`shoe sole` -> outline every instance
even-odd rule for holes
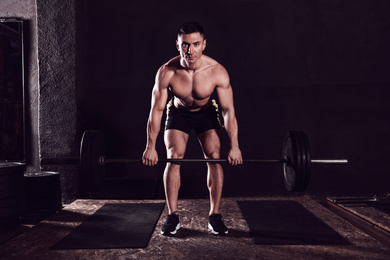
[[[174,231],[166,232],[161,231],[161,234],[166,236],[171,235],[175,235],[180,228],[180,223],[178,223]]]
[[[228,230],[227,230],[224,232],[219,232],[215,231],[210,223],[208,223],[208,226],[209,230],[213,233],[211,234],[218,235],[226,235],[228,234]]]

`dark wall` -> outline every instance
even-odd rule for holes
[[[389,116],[390,106],[386,98],[390,84],[390,52],[388,47],[390,42],[390,4],[387,0],[379,1],[290,1],[284,0],[270,1],[199,1],[193,2],[171,1],[127,1],[123,0],[103,1],[85,1],[81,17],[85,17],[77,27],[85,33],[80,42],[86,62],[83,66],[83,88],[78,90],[78,109],[82,116],[83,129],[101,129],[106,137],[107,157],[141,157],[146,141],[146,123],[150,105],[150,96],[156,72],[161,65],[178,53],[175,47],[176,31],[181,22],[195,20],[203,24],[206,30],[207,46],[205,53],[222,63],[229,71],[234,92],[237,117],[239,122],[240,144],[244,158],[281,158],[282,142],[288,130],[304,130],[310,138],[313,158],[347,158],[351,162],[347,165],[312,165],[313,174],[308,193],[315,195],[381,195],[389,192],[390,177],[387,168],[387,158],[390,154],[387,133],[390,128]],[[247,165],[237,167],[225,166],[225,196],[243,196],[285,194],[281,165]],[[205,165],[183,165],[181,196],[186,197],[207,197]],[[163,165],[152,168],[137,165],[108,167],[108,175],[124,178],[162,178]],[[201,157],[201,152],[194,134],[190,140],[186,157]],[[166,157],[161,133],[158,140],[158,150],[161,157]],[[227,148],[225,143],[224,156]]]
[[[32,0],[20,1],[16,4],[13,0],[2,0],[0,3],[0,18],[17,18],[23,20],[24,68],[24,89],[25,131],[25,158],[28,171],[34,171],[39,169],[39,139],[36,137],[39,136],[38,118],[39,108],[39,74],[38,57],[37,24],[36,1]]]
[[[75,0],[40,0],[37,1],[38,25],[39,86],[39,140],[40,158],[72,157],[79,156],[79,141],[81,137],[80,131],[78,127],[77,106],[76,102],[77,98],[76,91],[81,86],[77,86],[77,68],[78,62],[77,58],[76,37],[76,18],[75,20],[76,7]],[[61,185],[63,202],[70,203],[79,197],[80,184],[80,179],[78,175],[78,165],[41,165],[41,169],[47,171],[55,171],[60,173]]]

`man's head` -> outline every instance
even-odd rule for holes
[[[183,35],[184,34],[199,33],[202,35],[203,39],[206,39],[203,27],[199,23],[195,22],[187,22],[183,24],[179,28],[177,36],[179,36],[178,37]]]
[[[194,65],[201,57],[206,46],[206,41],[204,32],[203,27],[199,24],[195,22],[191,22],[182,24],[178,32],[176,44],[177,48],[180,53],[181,59],[187,66]]]

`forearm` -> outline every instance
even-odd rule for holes
[[[155,149],[157,137],[159,133],[161,124],[162,112],[159,111],[155,112],[152,111],[149,117],[147,125],[147,139],[146,148],[149,149]]]
[[[238,125],[236,117],[234,111],[225,111],[223,114],[225,129],[228,135],[230,142],[230,147],[233,148],[239,147],[238,136]]]

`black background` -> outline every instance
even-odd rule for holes
[[[146,124],[150,106],[150,98],[156,72],[161,65],[178,54],[175,45],[177,29],[182,22],[197,21],[204,25],[207,41],[205,53],[226,66],[231,78],[239,127],[239,139],[244,158],[281,158],[283,140],[289,130],[303,130],[309,135],[312,151],[312,159],[331,158],[349,159],[349,165],[312,165],[312,181],[306,193],[317,195],[381,195],[389,193],[390,179],[387,164],[390,153],[388,133],[390,128],[388,96],[390,83],[390,3],[384,0],[380,1],[359,0],[351,1],[258,0],[236,1],[161,1],[89,0],[80,11],[83,18],[78,27],[85,33],[79,38],[85,60],[80,69],[84,72],[83,88],[79,90],[79,109],[84,129],[101,129],[106,137],[107,157],[130,157],[141,158],[146,143]],[[224,196],[241,196],[285,194],[281,165],[267,164],[249,164],[237,167],[225,166],[225,181]],[[206,184],[206,169],[204,165],[182,165],[181,197],[204,197],[208,195]],[[108,175],[121,178],[162,178],[163,165],[150,168],[135,164],[108,166]],[[196,137],[193,133],[188,146],[186,158],[197,158],[202,156]],[[166,155],[161,132],[158,139],[158,153],[163,159]],[[226,142],[222,152],[225,158],[227,149]]]

